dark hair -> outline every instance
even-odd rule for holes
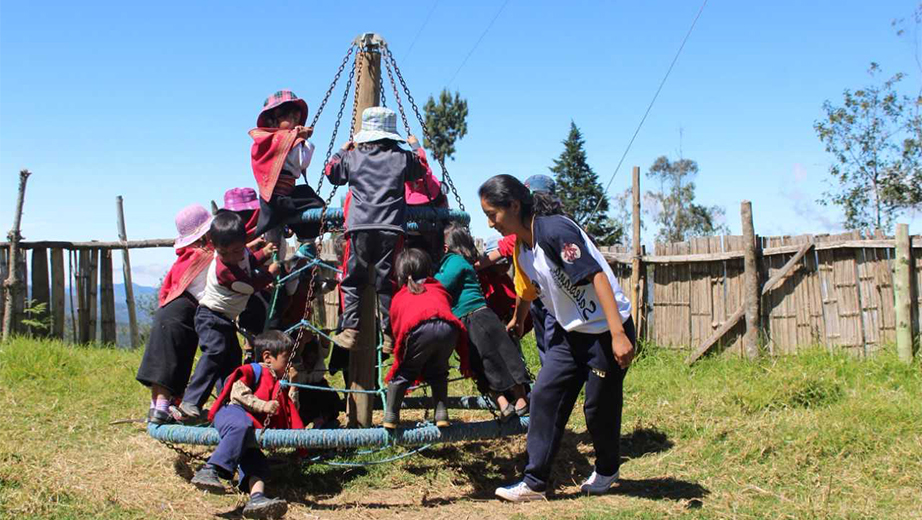
[[[276,330],[269,330],[258,335],[253,341],[255,357],[257,360],[261,360],[266,352],[271,356],[276,357],[285,352],[292,352],[293,340],[286,333]]]
[[[360,143],[356,144],[356,148],[364,152],[385,151],[383,150],[396,151],[403,151],[398,142],[391,139],[380,139],[375,141]]]
[[[301,112],[301,107],[296,103],[292,101],[286,101],[271,110],[264,116],[267,127],[273,128],[277,128],[279,124],[279,120],[285,115],[296,112],[300,114]]]
[[[425,287],[415,281],[426,278],[432,275],[433,269],[432,261],[429,255],[424,250],[416,248],[406,248],[399,253],[396,260],[395,272],[398,287],[409,286],[409,291],[413,294],[420,294],[425,292]]]
[[[246,242],[246,232],[245,225],[241,217],[237,213],[227,210],[219,210],[212,222],[210,229],[211,240],[215,247],[227,247],[231,245]]]
[[[478,191],[479,197],[491,205],[500,208],[508,208],[512,206],[513,201],[518,201],[520,206],[519,216],[523,223],[533,216],[566,215],[561,202],[556,196],[544,191],[531,192],[523,183],[516,178],[507,174],[502,174],[492,177],[482,184]]]
[[[474,240],[470,233],[468,228],[457,223],[453,222],[446,226],[444,231],[445,243],[448,252],[454,253],[460,255],[473,265],[477,260],[479,256]]]

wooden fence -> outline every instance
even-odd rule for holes
[[[760,300],[761,333],[764,344],[771,353],[787,353],[808,345],[822,345],[862,355],[871,354],[895,340],[896,324],[894,286],[895,240],[878,233],[851,232],[835,235],[813,235],[757,237],[760,253],[756,259],[761,282],[774,278],[801,249],[808,249]],[[744,303],[743,278],[744,237],[737,235],[696,238],[682,243],[655,244],[654,255],[642,256],[647,284],[642,334],[657,344],[677,348],[692,349],[706,342]],[[917,336],[922,315],[922,237],[911,237],[911,311],[913,336]],[[617,245],[604,251],[624,289],[630,287],[631,251]],[[742,337],[746,323],[740,321],[719,339],[728,352],[742,354]]]

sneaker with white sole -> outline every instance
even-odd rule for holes
[[[593,473],[584,481],[580,487],[581,492],[591,495],[603,495],[607,493],[613,484],[617,482],[619,478],[619,473],[617,470],[613,476],[605,476],[593,471]]]
[[[533,491],[523,480],[517,483],[509,486],[496,488],[495,493],[496,496],[505,500],[513,502],[525,502],[538,500],[542,500],[546,498],[545,492]]]

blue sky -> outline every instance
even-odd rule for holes
[[[267,93],[289,87],[316,109],[353,37],[370,30],[386,38],[419,105],[447,85],[469,100],[469,130],[448,167],[471,214],[474,234],[489,235],[476,198],[476,187],[494,173],[509,173],[523,178],[546,170],[560,151],[571,119],[583,130],[590,165],[607,182],[700,5],[700,1],[602,2],[554,2],[512,0],[399,4],[359,2],[344,10],[342,4],[229,2],[4,2],[0,7],[0,226],[5,234],[11,223],[19,168],[31,169],[22,230],[26,239],[109,240],[116,239],[115,196],[123,195],[130,239],[173,237],[173,215],[186,204],[220,201],[225,188],[252,185],[248,133]],[[698,201],[726,208],[728,227],[739,233],[739,201],[752,200],[756,231],[764,235],[838,231],[839,212],[815,203],[824,190],[829,160],[812,128],[824,100],[839,101],[843,89],[865,86],[869,62],[879,62],[885,74],[907,72],[902,88],[910,91],[922,81],[913,60],[913,37],[897,38],[889,22],[912,13],[915,1],[785,1],[764,3],[711,0],[609,191],[613,195],[630,186],[630,166],[649,167],[658,155],[683,155],[699,162]],[[171,250],[133,251],[132,262],[137,282],[154,285],[172,261]],[[313,140],[322,152],[328,144],[338,102],[332,100],[322,115]],[[309,181],[316,185],[321,159],[309,169]],[[910,214],[905,219],[917,233],[922,219]],[[477,46],[480,35],[499,11],[498,18]],[[647,244],[656,229],[647,225]]]

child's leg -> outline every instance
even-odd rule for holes
[[[395,374],[388,384],[384,422],[384,428],[395,428],[399,422],[400,408],[406,391],[420,375],[429,356],[431,350],[427,350],[427,345],[416,341],[417,332],[428,323],[424,323],[414,328],[403,347],[403,354]]]
[[[184,395],[183,402],[200,407],[206,402],[213,388],[218,381],[227,364],[228,338],[232,335],[236,343],[235,333],[228,334],[228,330],[233,331],[233,323],[225,317],[216,313],[205,307],[200,306],[196,311],[195,322],[202,354],[199,359],[191,380]]]
[[[431,387],[436,425],[440,427],[448,426],[448,410],[447,406],[449,361],[456,344],[458,336],[458,330],[448,322],[441,321],[427,323],[423,325],[433,325],[429,328],[428,335],[429,349],[431,353],[424,368],[424,378]]]
[[[485,376],[491,390],[495,392],[505,392],[512,389],[517,382],[513,377],[507,363],[503,350],[515,349],[515,345],[496,315],[490,308],[483,308],[465,317],[464,321],[469,335],[469,345],[477,350],[482,361]],[[505,400],[504,396],[499,399]]]
[[[393,276],[394,260],[403,239],[401,234],[391,231],[377,231],[372,234],[375,235],[375,256],[374,260],[375,278],[375,287],[379,302],[379,313],[381,317],[382,330],[386,336],[392,336],[390,321],[390,309],[394,288]]]
[[[345,274],[340,285],[342,293],[343,303],[342,330],[352,329],[357,330],[359,326],[360,305],[361,292],[368,283],[369,260],[370,254],[373,250],[369,238],[369,233],[360,231],[350,232],[348,236],[350,251]]]
[[[176,395],[181,395],[184,391],[190,375],[195,352],[198,347],[198,338],[194,328],[194,317],[197,304],[188,297],[182,295],[156,311],[151,330],[137,374],[136,379],[143,384],[151,387],[151,397],[154,402],[159,397],[167,400]]]
[[[255,442],[254,427],[252,420],[243,408],[238,405],[228,404],[219,410],[215,417],[214,426],[220,435],[220,441],[217,448],[208,461],[208,465],[214,467],[226,478],[231,478],[247,450],[248,443]]]

